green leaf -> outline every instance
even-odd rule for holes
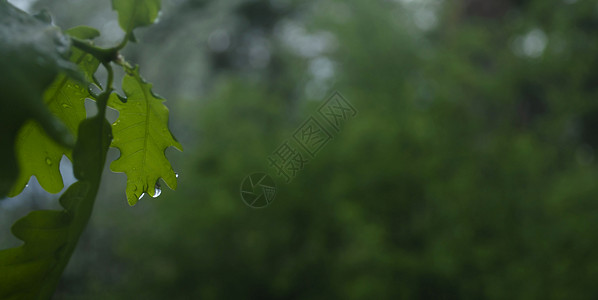
[[[152,25],[158,16],[160,10],[161,2],[160,0],[112,0],[112,8],[118,12],[118,19],[120,27],[129,35],[135,28]]]
[[[0,71],[10,76],[0,76],[0,89],[3,93],[0,97],[0,126],[0,156],[5,162],[0,170],[0,198],[4,197],[12,187],[18,175],[18,166],[14,147],[8,146],[13,144],[22,125],[30,120],[35,120],[53,140],[65,146],[72,146],[74,140],[63,124],[54,118],[42,101],[42,96],[47,87],[51,84],[60,71],[66,72],[71,75],[75,74],[76,67],[67,59],[70,46],[69,39],[61,34],[59,29],[47,22],[49,18],[47,14],[34,17],[16,8],[4,0],[0,2]]]
[[[34,121],[28,121],[21,129],[18,134],[15,147],[20,171],[17,181],[8,196],[16,196],[24,189],[31,176],[35,176],[42,187],[50,193],[58,193],[63,189],[64,185],[59,169],[60,160],[65,153],[70,159],[70,149],[57,143],[46,135],[38,123]],[[86,115],[84,102],[86,98],[92,98],[84,84],[61,73],[44,94],[44,101],[48,109],[65,124],[71,134],[77,135],[77,129],[81,121],[85,119]],[[86,80],[91,81],[99,63],[93,56],[74,48],[71,59],[85,74]]]
[[[129,70],[123,80],[122,87],[127,97],[127,102],[123,103],[113,93],[108,104],[119,111],[119,117],[113,125],[114,138],[112,146],[120,149],[120,158],[111,163],[111,170],[115,172],[124,172],[127,176],[127,185],[126,192],[128,203],[133,206],[144,193],[155,196],[155,185],[161,177],[170,188],[176,189],[177,183],[176,175],[164,154],[168,147],[173,146],[182,151],[182,147],[173,136],[168,128],[168,108],[162,104],[164,100],[154,95],[151,90],[151,84],[146,83],[140,76],[138,66],[133,70]]]
[[[92,27],[81,25],[82,26],[77,26],[69,29],[64,32],[70,36],[81,39],[93,39],[99,36],[100,36],[100,32],[96,29]]]
[[[75,175],[79,180],[69,187],[59,200],[64,211],[54,211],[50,210],[34,211],[14,224],[12,228],[13,234],[25,243],[21,246],[0,251],[0,295],[0,299],[50,299],[67,264],[80,236],[88,221],[92,211],[106,157],[106,153],[110,143],[111,133],[110,124],[100,115],[80,123],[79,136],[74,152],[73,166],[76,171]]]

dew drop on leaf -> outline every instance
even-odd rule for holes
[[[179,174],[177,173],[175,173],[175,177],[178,178],[179,176]]]
[[[143,193],[139,196],[138,200],[140,200],[144,197],[145,193]]]
[[[161,192],[161,187],[158,181],[157,181],[155,185],[154,195],[151,197],[156,198],[159,196],[160,196]]]
[[[156,198],[161,195],[161,189],[159,188],[155,188],[154,195],[151,197]]]

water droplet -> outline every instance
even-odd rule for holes
[[[50,166],[52,165],[52,161],[48,156],[45,160],[46,164]]]
[[[154,195],[151,197],[156,198],[159,196],[160,196],[160,195],[162,191],[161,192],[161,187],[158,181],[157,181],[155,185]]]
[[[175,177],[178,178],[179,176],[179,174],[177,173],[175,173]]]
[[[98,98],[99,94],[94,91],[92,87],[88,87],[87,90],[90,95],[94,98]]]
[[[139,196],[138,200],[140,200],[144,197],[145,193],[143,193]]]

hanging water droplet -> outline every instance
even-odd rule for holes
[[[160,196],[161,192],[161,187],[158,181],[157,181],[155,185],[154,195],[151,197],[156,198],[159,196]]]
[[[98,98],[99,96],[99,94],[95,92],[91,86],[87,88],[88,93],[94,98]]]
[[[161,192],[161,189],[159,188],[155,188],[154,195],[151,197],[156,198],[159,196],[160,196]]]
[[[179,176],[179,174],[177,173],[175,173],[175,177],[178,178]]]
[[[46,157],[45,161],[47,165],[51,166],[52,164],[52,160],[48,157]]]

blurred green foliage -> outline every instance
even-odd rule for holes
[[[598,174],[594,157],[598,141],[598,0],[564,1],[349,1],[242,1],[228,17],[228,50],[200,48],[209,70],[198,85],[205,86],[203,97],[171,101],[175,130],[187,152],[172,164],[181,176],[177,192],[165,191],[158,200],[145,199],[129,210],[115,200],[100,206],[55,298],[140,299],[404,299],[595,299],[595,278],[598,274],[598,240],[592,234],[598,223]],[[279,176],[277,197],[268,209],[254,210],[244,206],[238,191],[242,178],[255,170],[274,173],[265,160],[334,89],[339,90],[360,112],[289,185]],[[166,44],[186,45],[175,30],[190,35],[180,20],[219,7],[209,1],[184,1],[157,24],[158,38],[140,35],[142,42],[156,45],[155,53],[170,53]],[[279,30],[284,22],[299,25],[312,35],[324,32],[332,37],[332,49],[315,55],[284,43]],[[178,79],[157,73],[187,66],[198,67],[188,54],[149,58],[173,65],[154,72],[176,87]],[[251,63],[252,40],[266,39],[270,54],[267,66]],[[318,57],[333,63],[334,77],[318,81],[312,78]],[[140,60],[149,59],[138,52],[129,54]],[[123,197],[107,190],[106,197]],[[243,37],[253,37],[246,48]]]

